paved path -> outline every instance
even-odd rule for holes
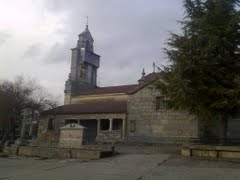
[[[171,147],[145,147],[133,146],[129,147],[125,146],[117,147],[122,153],[122,154],[109,158],[89,161],[77,160],[43,160],[31,158],[14,158],[0,159],[0,179],[35,180],[76,180],[74,179],[83,180],[145,180],[143,179],[152,180],[186,180],[190,179],[199,180],[219,180],[224,179],[229,180],[240,179],[240,162],[212,161],[186,158],[182,158],[173,154],[175,150]]]

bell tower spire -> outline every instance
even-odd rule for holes
[[[71,49],[72,51],[71,65],[69,77],[65,85],[65,104],[70,103],[69,97],[70,97],[77,94],[83,90],[88,89],[95,88],[97,85],[97,69],[99,68],[100,56],[94,53],[93,45],[94,41],[88,27],[88,17],[86,27],[84,31],[78,35],[78,40],[77,45],[75,48]]]

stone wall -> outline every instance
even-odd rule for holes
[[[59,140],[59,147],[62,148],[81,148],[82,144],[83,146],[84,136],[84,132],[85,128],[77,124],[69,124],[61,128],[61,132]]]
[[[200,136],[202,140],[212,142],[218,142],[219,138],[221,122],[219,119],[214,119],[210,121],[201,121],[199,124],[199,136]],[[240,133],[239,129],[240,125],[240,117],[238,114],[237,116],[230,118],[229,118],[227,126],[227,141],[231,143],[239,143],[240,141]]]
[[[48,130],[48,122],[49,118],[53,118],[55,116],[51,115],[42,115],[39,122],[38,133],[37,141],[40,143],[40,142],[49,143],[58,143],[60,135],[60,127],[61,127],[65,124],[63,124],[60,122],[55,121],[54,123],[55,125],[54,130]]]
[[[60,127],[66,126],[65,125],[65,120],[68,119],[78,119],[87,120],[106,119],[113,119],[115,118],[126,119],[126,114],[61,114],[63,115],[60,114],[56,115],[45,115],[41,116],[39,123],[38,134],[38,142],[44,142],[42,143],[51,142],[57,142],[59,141],[60,133]],[[113,140],[114,138],[116,139],[119,137],[121,137],[121,133],[116,135],[116,134],[113,130],[112,132],[114,133],[108,132],[110,133],[109,140],[107,140],[107,136],[102,135],[100,132],[99,136],[101,137],[97,138],[99,137],[96,138],[102,142],[105,140],[108,142]],[[54,130],[48,130],[48,122],[49,118],[55,118],[54,125]]]
[[[128,106],[128,140],[139,141],[154,142],[159,143],[164,142],[167,140],[171,140],[176,141],[177,139],[181,140],[188,139],[194,139],[198,138],[198,120],[195,119],[195,117],[186,112],[181,111],[167,110],[156,110],[156,98],[161,96],[160,92],[155,89],[153,85],[148,85],[142,89],[130,96],[129,95]]]
[[[239,159],[240,157],[240,147],[238,146],[225,146],[207,145],[191,145],[183,147],[182,147],[181,151],[181,155],[186,156],[194,156],[212,158],[230,158]]]
[[[113,148],[110,149],[110,148],[100,150],[78,149],[69,149],[57,148],[41,147],[25,146],[21,146],[19,149],[19,155],[22,156],[34,157],[49,158],[72,158],[76,159],[80,158],[81,159],[98,159],[104,157],[111,156],[113,153]]]
[[[240,133],[239,129],[240,125],[240,108],[238,111],[231,115],[233,116],[229,119],[228,124],[228,130],[227,134],[228,138],[232,142],[240,143]]]
[[[96,139],[97,142],[113,142],[120,141],[122,138],[122,132],[121,130],[117,130],[107,131],[109,130],[103,131],[103,130],[99,132]]]

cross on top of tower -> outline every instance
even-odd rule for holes
[[[86,30],[88,30],[88,16],[86,16]]]

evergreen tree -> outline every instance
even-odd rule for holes
[[[226,137],[227,123],[229,116],[240,106],[240,51],[239,47],[240,43],[240,25],[239,0],[184,0],[185,15],[184,19],[181,23],[182,27],[182,34],[177,34],[171,33],[170,37],[167,43],[168,46],[165,50],[171,64],[165,67],[162,71],[164,75],[157,85],[164,95],[172,100],[175,108],[180,109],[187,110],[195,115],[201,120],[210,120],[218,118],[221,123],[220,137],[223,141]]]

